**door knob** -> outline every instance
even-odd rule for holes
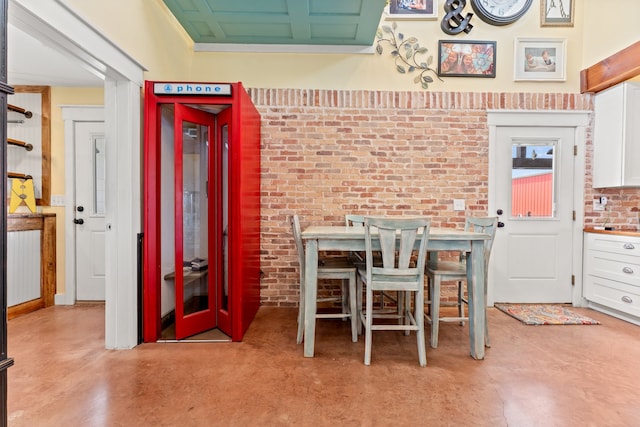
[[[504,227],[506,225],[502,222],[500,220],[497,224],[497,227],[500,228]]]
[[[77,209],[78,212],[82,212],[84,211],[84,207],[82,206],[78,206]]]
[[[496,213],[498,214],[496,215],[501,215],[503,214],[503,210],[502,209],[498,209]]]
[[[80,225],[84,224],[84,220],[81,218],[79,219],[75,219],[73,220],[74,224],[76,224]]]

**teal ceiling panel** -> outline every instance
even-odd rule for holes
[[[334,45],[353,45],[372,46],[386,0],[203,0],[162,0],[195,43],[261,44]]]
[[[351,25],[311,25],[311,39],[333,40],[335,39],[346,40],[350,40],[355,41],[357,34],[357,26]]]
[[[361,15],[363,11],[363,0],[348,1],[342,0],[309,0],[309,13],[312,15],[320,14],[333,15]],[[379,21],[380,16],[378,16]]]
[[[229,38],[240,39],[240,38],[251,41],[256,37],[263,37],[265,36],[274,39],[284,38],[285,39],[293,39],[291,25],[287,23],[266,23],[262,24],[256,23],[239,23],[227,24],[223,23],[220,25],[226,37]]]

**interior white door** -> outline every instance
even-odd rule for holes
[[[104,122],[76,122],[75,127],[75,217],[73,221],[76,239],[76,300],[84,301],[88,300],[101,301],[105,300],[105,174],[105,147]]]
[[[489,274],[489,304],[496,302],[519,303],[568,303],[572,301],[573,212],[574,159],[575,127],[520,127],[498,126],[496,132],[493,157],[496,177],[488,190],[495,201],[495,212],[489,212],[499,216],[499,224],[493,245]]]

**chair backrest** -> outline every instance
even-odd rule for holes
[[[465,230],[483,233],[491,235],[490,239],[484,241],[484,255],[485,265],[488,265],[492,247],[497,227],[498,217],[467,217],[465,221]]]
[[[364,217],[367,277],[370,282],[372,275],[380,275],[395,276],[399,279],[403,276],[412,276],[417,280],[421,280],[424,270],[430,223],[430,218],[384,218]],[[374,265],[373,251],[378,249],[374,247],[376,241],[379,241],[382,265]],[[417,256],[413,265],[411,261],[417,247]]]
[[[364,225],[364,215],[346,214],[345,217],[345,225],[348,227],[352,226],[355,227],[363,227]]]
[[[300,283],[304,283],[305,271],[305,258],[304,247],[301,235],[301,229],[298,215],[292,215],[290,218],[290,222],[293,236],[296,247],[298,253],[298,257],[300,276]]]

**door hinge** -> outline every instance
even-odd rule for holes
[[[575,221],[576,221],[576,212],[574,209],[572,212],[572,220]]]
[[[577,145],[574,145],[574,156],[577,156],[578,152],[578,148]]]
[[[575,275],[572,274],[571,277],[571,285],[574,286],[575,286]]]

